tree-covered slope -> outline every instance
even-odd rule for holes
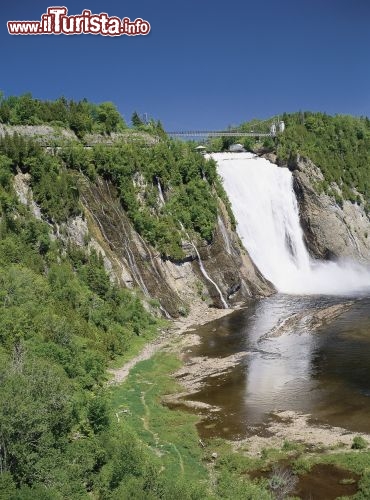
[[[331,116],[323,113],[299,112],[300,113],[285,114],[280,117],[285,123],[285,131],[277,136],[273,142],[269,138],[263,146],[276,152],[280,161],[285,162],[295,158],[297,154],[307,157],[319,167],[326,179],[318,188],[336,197],[338,202],[345,199],[365,205],[368,211],[370,206],[370,120],[366,117],[356,117],[345,115],[339,115]],[[268,120],[248,122],[241,125],[240,130],[252,130],[268,131],[270,126],[278,117],[274,117]],[[257,145],[257,141],[247,137],[245,144],[248,149],[254,149]],[[341,189],[340,194],[331,183],[335,183]]]
[[[187,145],[170,142],[147,147],[143,144],[84,147],[81,143],[65,144],[51,152],[33,140],[14,134],[0,138],[0,320],[0,498],[85,498],[92,494],[97,498],[111,498],[129,480],[152,498],[171,498],[171,493],[156,496],[155,489],[174,491],[169,477],[160,477],[161,466],[134,433],[117,428],[104,385],[108,363],[117,356],[127,355],[141,338],[152,339],[158,328],[158,320],[145,310],[137,292],[123,289],[111,281],[104,268],[102,256],[67,242],[58,233],[64,222],[83,213],[79,187],[80,180],[92,182],[99,176],[111,181],[117,188],[122,204],[138,232],[165,256],[179,259],[183,256],[181,240],[185,230],[194,239],[211,239],[217,216],[216,192],[223,196],[214,163],[207,162]],[[14,189],[14,177],[20,172],[29,176],[34,200],[40,208],[43,220],[36,219],[27,206],[21,204]],[[167,200],[165,206],[159,200],[158,182]]]
[[[68,100],[63,97],[53,101],[45,101],[33,98],[30,92],[21,96],[14,96],[4,97],[0,92],[0,123],[14,125],[33,125],[49,123],[72,129],[80,138],[85,133],[95,131],[102,133],[110,133],[122,129],[126,127],[125,122],[116,108],[111,102],[102,103],[97,105],[87,101],[86,99],[80,101]]]
[[[55,222],[61,222],[80,212],[78,183],[81,175],[86,175],[93,183],[97,175],[111,181],[117,188],[121,202],[136,230],[165,257],[180,259],[184,256],[180,240],[190,233],[191,237],[211,241],[217,218],[217,197],[222,198],[229,208],[229,214],[233,220],[228,201],[217,174],[215,161],[206,160],[194,150],[192,145],[171,141],[161,141],[149,147],[141,143],[128,144],[123,142],[112,145],[98,144],[86,149],[81,143],[68,143],[57,149],[54,155],[50,154],[33,140],[14,134],[0,139],[0,151],[3,155],[4,168],[9,172],[18,168],[30,173],[35,200],[40,206],[45,217]],[[161,202],[160,189],[166,199],[166,203]]]
[[[36,219],[24,205],[20,204],[13,188],[13,177],[16,166],[23,162],[8,150],[6,157],[3,150],[0,156],[0,445],[0,498],[85,498],[90,490],[94,490],[103,468],[113,461],[113,454],[126,453],[127,442],[111,442],[111,419],[103,386],[106,380],[106,368],[110,359],[128,351],[138,337],[151,338],[157,329],[157,321],[146,311],[136,294],[119,288],[109,280],[100,257],[94,252],[87,253],[72,245],[65,246],[61,241],[53,237],[49,224]],[[57,170],[55,158],[39,156],[40,163],[34,162],[33,181],[37,198],[50,218],[56,220],[79,210],[77,197],[68,174]],[[39,177],[37,168],[45,169]]]
[[[288,160],[290,156],[298,153],[311,159],[321,170],[325,178],[325,182],[322,187],[327,192],[331,192],[330,184],[334,182],[340,187],[344,199],[361,203],[360,193],[369,207],[370,199],[370,120],[366,118],[359,118],[342,115],[331,116],[320,113],[307,113],[287,114],[282,117],[286,125],[286,131],[277,138],[277,155],[283,160]]]

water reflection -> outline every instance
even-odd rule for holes
[[[243,351],[249,353],[240,364],[226,374],[208,378],[202,390],[190,399],[206,402],[221,407],[221,411],[205,418],[199,426],[203,435],[220,435],[231,438],[246,436],[249,426],[258,426],[266,421],[273,410],[293,410],[310,413],[321,421],[359,431],[370,432],[370,423],[367,417],[370,407],[370,298],[358,298],[354,306],[331,323],[312,333],[304,321],[298,321],[290,332],[279,336],[266,335],[287,318],[306,310],[338,304],[338,298],[324,297],[295,297],[282,295],[255,302],[245,309],[200,328],[198,332],[203,342],[191,350],[190,356],[222,357]]]

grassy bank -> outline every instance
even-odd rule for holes
[[[171,375],[182,364],[173,354],[159,353],[149,360],[139,363],[131,372],[125,383],[111,389],[111,398],[112,412],[115,416],[117,426],[136,436],[156,470],[156,479],[157,483],[152,492],[154,498],[175,498],[174,494],[178,492],[178,499],[255,498],[263,499],[271,498],[265,486],[256,484],[240,471],[258,467],[259,461],[255,459],[249,459],[233,452],[230,445],[223,440],[206,441],[204,448],[200,443],[196,428],[198,417],[187,412],[171,410],[161,404],[161,396],[180,390],[179,385]],[[213,453],[217,453],[217,459],[211,457]]]
[[[124,384],[112,388],[110,394],[111,411],[118,430],[134,437],[145,458],[151,465],[153,475],[150,489],[146,489],[147,480],[143,469],[144,478],[138,476],[134,482],[136,488],[129,498],[141,498],[144,493],[146,498],[213,499],[262,499],[278,498],[284,487],[284,481],[292,481],[292,477],[299,479],[319,464],[331,464],[343,471],[343,477],[352,472],[360,477],[356,499],[369,498],[370,474],[370,453],[366,449],[349,451],[316,449],[309,448],[302,443],[285,442],[280,449],[263,449],[258,457],[249,455],[247,447],[241,447],[236,452],[232,444],[222,439],[205,440],[203,447],[200,443],[196,428],[198,417],[188,412],[171,410],[161,404],[162,396],[182,389],[171,375],[180,367],[181,363],[175,355],[161,352],[151,358],[138,364],[133,368]],[[281,475],[281,467],[287,468],[290,472],[286,477]],[[124,494],[119,488],[117,494]],[[283,498],[295,498],[289,495]],[[129,493],[125,488],[125,496]],[[290,494],[294,495],[294,488]]]

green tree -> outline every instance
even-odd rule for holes
[[[131,120],[133,127],[137,128],[141,127],[144,124],[140,117],[136,111],[134,111],[132,115]]]
[[[104,132],[109,134],[112,132],[117,130],[118,126],[124,126],[123,120],[113,103],[109,102],[101,103],[97,108],[97,119],[99,123],[103,124],[104,128]]]

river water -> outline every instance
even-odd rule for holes
[[[201,342],[189,350],[187,356],[225,357],[235,353],[243,352],[248,353],[239,364],[225,374],[207,378],[201,390],[187,399],[204,402],[220,407],[220,411],[207,413],[198,426],[202,436],[220,436],[230,439],[237,439],[256,433],[256,427],[262,429],[274,410],[292,410],[311,414],[317,422],[343,427],[353,431],[370,432],[370,296],[350,298],[323,296],[297,296],[278,294],[269,298],[254,301],[245,309],[240,310],[197,329]],[[293,314],[354,300],[351,307],[331,322],[313,331],[302,320],[279,336],[268,336],[274,327]]]

